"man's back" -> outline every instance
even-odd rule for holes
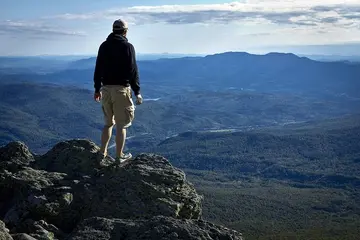
[[[137,96],[139,89],[139,81],[138,70],[135,55],[135,50],[132,44],[128,42],[127,38],[123,36],[112,33],[108,37],[106,41],[102,43],[99,49],[96,65],[94,77],[96,83],[99,85],[94,88],[100,87],[99,84],[101,81],[102,85],[121,85],[126,86],[130,84],[132,88]]]

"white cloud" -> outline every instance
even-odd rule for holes
[[[226,24],[232,22],[257,22],[265,20],[269,23],[283,25],[312,26],[319,26],[330,25],[342,27],[352,27],[360,25],[360,0],[348,0],[342,1],[340,5],[338,0],[320,0],[316,1],[312,0],[287,0],[283,1],[273,0],[247,0],[247,1],[218,4],[176,5],[148,6],[135,6],[126,8],[114,9],[92,13],[74,14],[66,14],[54,16],[54,18],[70,20],[107,19],[124,18],[132,24],[138,25],[159,23],[176,24],[212,23],[221,24]]]
[[[58,26],[45,24],[40,22],[22,21],[12,21],[8,20],[0,22],[0,34],[4,34],[9,35],[13,34],[17,35],[22,34],[26,34],[27,36],[31,36],[40,38],[44,38],[58,36],[83,36],[87,35],[84,32],[72,31],[64,29]]]
[[[114,19],[123,18],[136,27],[132,27],[129,38],[136,45],[138,52],[164,52],[207,53],[229,51],[245,51],[272,46],[347,43],[351,42],[360,42],[360,0],[350,0],[346,1],[330,0],[243,0],[245,1],[219,4],[177,5],[147,6],[137,6],[114,9],[105,9],[94,12],[65,13],[60,15],[39,18],[35,20],[11,21],[0,22],[0,38],[9,45],[9,50],[13,44],[13,35],[18,38],[31,36],[32,41],[24,51],[34,51],[34,43],[38,44],[38,51],[45,51],[46,47],[43,40],[49,38],[53,40],[48,48],[53,51],[80,52],[96,52],[99,44],[104,40],[111,29],[111,24]],[[87,37],[79,38],[73,36],[84,36],[88,33]]]

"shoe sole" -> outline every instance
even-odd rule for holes
[[[121,164],[127,162],[133,158],[131,157],[129,158],[123,159],[115,160],[115,162]]]

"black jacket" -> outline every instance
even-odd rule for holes
[[[135,50],[132,44],[128,42],[127,38],[123,36],[117,35],[111,33],[106,40],[100,45],[96,62],[95,70],[94,75],[94,84],[95,92],[99,92],[102,85],[117,85],[130,86],[136,95],[140,94],[140,88],[138,68],[136,63]]]

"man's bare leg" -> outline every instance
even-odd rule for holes
[[[126,135],[126,128],[116,128],[116,157],[119,158],[123,155],[123,150],[125,145]]]
[[[100,152],[104,154],[105,156],[107,155],[108,147],[112,134],[113,126],[104,126],[102,133],[101,140],[101,145]]]

